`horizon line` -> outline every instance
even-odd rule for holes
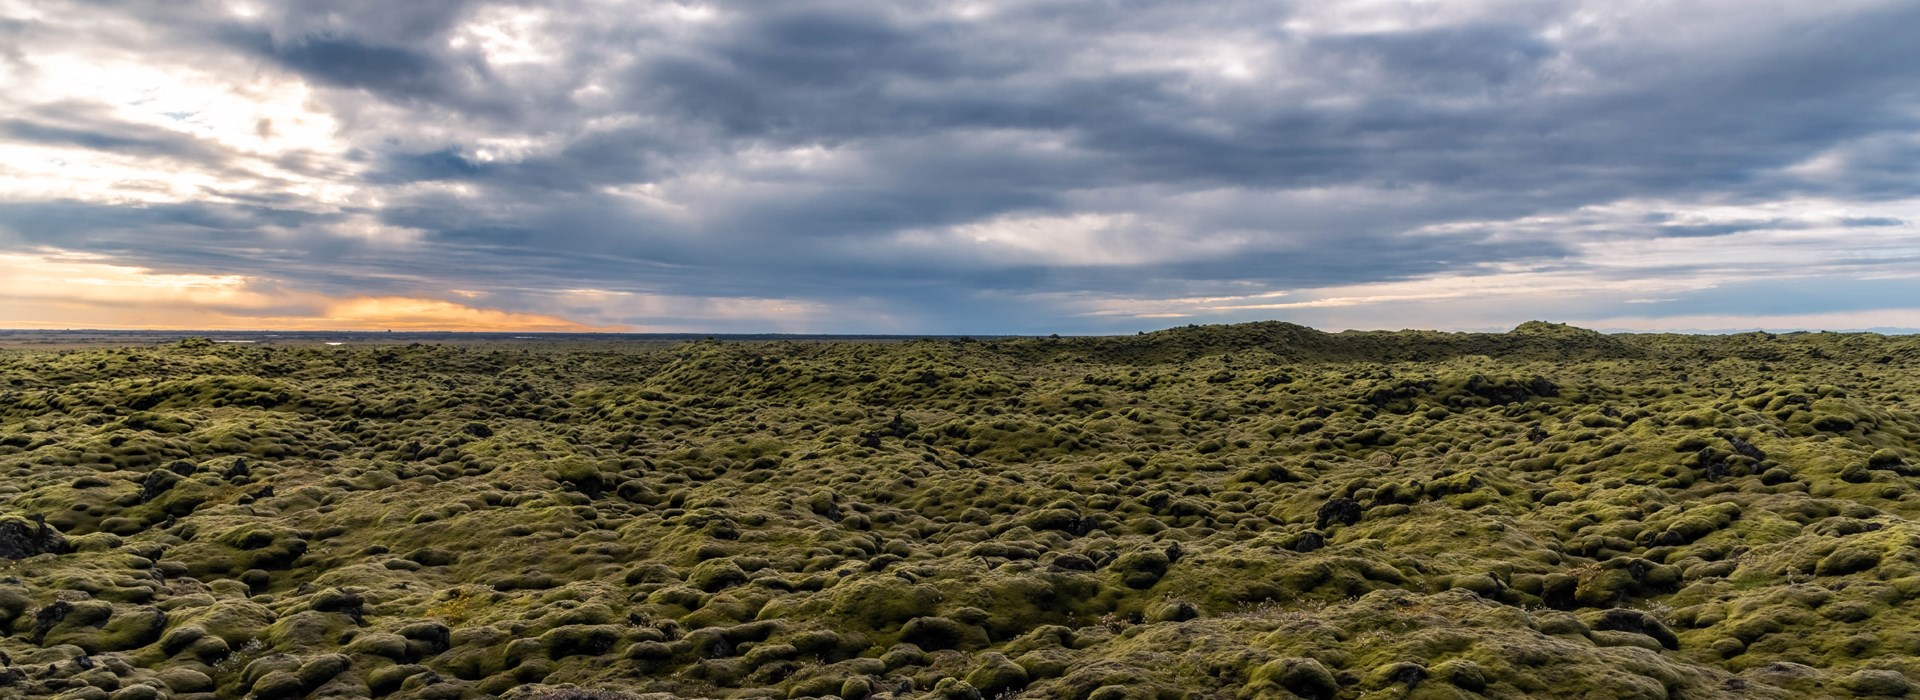
[[[1513,332],[1516,327],[1448,330],[1435,328],[1351,328],[1328,330],[1308,325],[1274,319],[1263,321],[1180,325],[1130,332],[1098,333],[1007,333],[896,333],[749,331],[480,330],[462,329],[284,329],[262,328],[240,329],[184,328],[22,328],[0,327],[0,333],[134,333],[191,335],[196,334],[291,334],[308,335],[331,334],[366,335],[411,334],[545,336],[660,336],[838,338],[987,338],[992,339],[1068,337],[1081,338],[1127,337],[1187,328],[1218,328],[1267,323],[1286,323],[1330,334],[1353,332],[1428,332],[1458,334],[1504,334]],[[1763,327],[1682,329],[1657,330],[1613,327],[1591,328],[1575,324],[1548,322],[1608,335],[1736,335],[1751,333],[1786,334],[1849,334],[1895,336],[1920,334],[1920,328],[1895,327],[1770,329]]]

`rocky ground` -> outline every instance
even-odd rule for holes
[[[702,697],[1185,698],[1750,698],[1900,696],[1920,681],[1919,339],[1868,335],[1609,336],[1537,322],[1506,334],[1340,333],[1273,323],[1176,329],[1137,337],[881,343],[695,342],[675,345],[283,347],[189,341],[153,347],[0,352],[0,698],[625,698],[652,693]]]

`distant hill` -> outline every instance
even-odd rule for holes
[[[1024,356],[1088,357],[1104,361],[1152,362],[1249,353],[1287,362],[1419,362],[1473,356],[1515,360],[1560,361],[1734,358],[1768,360],[1854,356],[1879,352],[1898,357],[1920,357],[1920,338],[1866,333],[1747,333],[1730,335],[1608,334],[1560,323],[1528,321],[1505,333],[1448,332],[1423,330],[1327,332],[1288,322],[1263,321],[1234,324],[1185,326],[1131,336],[1030,339],[1010,339],[995,341],[1002,351]]]
[[[1420,330],[1327,332],[1278,320],[1224,325],[1193,325],[1131,336],[1035,340],[1008,340],[1001,343],[1023,350],[1038,348],[1076,354],[1085,353],[1108,360],[1157,361],[1231,353],[1263,353],[1284,361],[1426,361],[1473,355],[1520,359],[1593,359],[1645,357],[1647,350],[1620,338],[1570,326],[1533,321],[1506,333],[1456,333]]]

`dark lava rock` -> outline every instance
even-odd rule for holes
[[[174,471],[156,470],[148,473],[141,481],[140,503],[146,503],[150,502],[175,486],[182,477]]]
[[[67,549],[67,542],[59,532],[45,523],[43,517],[35,515],[31,520],[14,517],[0,518],[0,558],[21,559],[44,553],[64,553]]]
[[[1323,529],[1330,524],[1352,525],[1362,520],[1363,512],[1359,503],[1349,498],[1338,497],[1328,500],[1317,512],[1316,528]]]
[[[1725,438],[1733,449],[1734,453],[1748,457],[1756,461],[1765,461],[1769,455],[1752,443],[1736,435],[1726,435]]]
[[[35,644],[39,644],[51,630],[64,620],[74,607],[71,603],[63,600],[57,600],[52,603],[41,608],[36,612],[32,638]]]
[[[1678,639],[1674,632],[1661,622],[1645,612],[1630,609],[1616,608],[1605,611],[1593,625],[1596,630],[1621,631],[1642,634],[1652,638],[1669,650],[1677,649],[1679,645]]]

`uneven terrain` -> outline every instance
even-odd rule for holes
[[[1505,334],[1339,333],[1266,323],[1177,329],[1133,337],[861,342],[276,346],[187,341],[142,347],[0,351],[0,698],[625,698],[652,693],[699,697],[986,698],[1749,698],[1903,696],[1920,682],[1920,338],[1856,334],[1608,335],[1537,322]]]

